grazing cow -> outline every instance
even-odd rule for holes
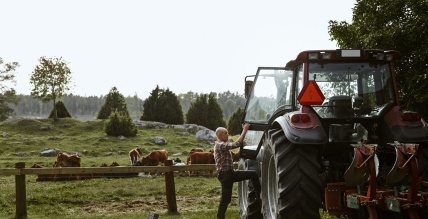
[[[54,167],[80,167],[81,161],[81,157],[76,154],[68,155],[70,154],[59,152],[57,155],[57,159],[55,163]]]
[[[141,162],[138,162],[137,165],[146,166],[158,166],[159,164],[164,165],[164,163],[168,158],[168,152],[165,150],[154,150],[147,155],[142,157]],[[150,173],[146,172],[145,172],[146,175]]]
[[[186,164],[189,165],[190,159],[190,153],[195,152],[204,152],[204,149],[200,148],[193,148],[193,150],[192,148],[188,154],[187,159],[187,160]]]
[[[136,148],[131,150],[128,155],[129,155],[129,160],[130,158],[131,165],[134,165],[139,159],[142,153],[141,148],[139,147]]]
[[[215,164],[215,162],[214,155],[212,150],[208,151],[210,152],[193,152],[189,153],[190,164],[192,165],[195,164]],[[192,175],[192,171],[189,171],[189,176]],[[210,170],[210,174],[208,175],[212,176],[212,170]]]
[[[189,151],[191,152],[204,152],[204,149],[200,148],[194,148]]]
[[[60,151],[57,155],[57,159],[54,165],[54,167],[80,167],[81,165],[81,157],[76,154],[69,155],[69,154],[61,152]],[[70,174],[56,174],[54,178],[54,181],[73,180],[82,178],[81,177],[80,175]]]
[[[158,166],[160,162],[162,166],[164,163],[168,158],[168,152],[165,150],[155,150],[151,152],[146,156],[143,156],[141,162],[142,166]]]

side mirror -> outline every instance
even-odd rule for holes
[[[247,100],[251,92],[252,84],[253,86],[253,81],[245,81],[245,97]]]

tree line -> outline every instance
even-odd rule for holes
[[[72,117],[81,120],[91,120],[96,119],[98,112],[105,101],[106,96],[83,96],[68,94],[62,96],[59,100],[63,102],[68,111]],[[16,105],[11,104],[10,106],[13,110],[15,117],[46,118],[48,118],[53,107],[51,102],[44,102],[39,99],[35,98],[30,95],[23,95],[21,94],[16,96],[18,100]],[[211,92],[216,98],[223,112],[223,118],[226,122],[230,117],[239,107],[244,109],[246,100],[243,95],[236,92],[224,91],[226,92],[219,93]],[[130,117],[134,120],[138,119],[142,116],[144,108],[143,106],[145,99],[140,98],[136,93],[135,95],[124,97]],[[177,95],[180,104],[184,115],[189,110],[191,103],[195,101],[200,96],[205,94],[190,91],[186,93]]]
[[[168,89],[161,89],[157,85],[148,98],[143,101],[143,113],[139,120],[162,122],[168,124],[181,124],[185,123],[192,124],[197,124],[213,130],[219,127],[226,127],[226,123],[224,119],[223,113],[215,93],[197,95],[195,100],[191,102],[188,111],[184,114],[178,96]],[[105,124],[104,129],[107,135],[116,136],[136,136],[138,130],[135,123],[131,119],[124,96],[114,86],[107,95],[103,104],[97,114],[96,119],[105,119]],[[238,107],[227,122],[227,126],[231,129],[231,134],[239,134],[235,131],[235,127],[240,127],[243,116],[242,108]],[[59,119],[71,116],[62,101],[58,101],[50,114],[49,118]]]

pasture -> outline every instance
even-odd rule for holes
[[[103,178],[77,181],[49,182],[35,182],[35,176],[27,175],[27,202],[28,218],[80,218],[90,219],[99,218],[123,218],[128,219],[139,218],[147,218],[150,211],[158,213],[161,218],[192,218],[196,219],[205,218],[215,218],[216,210],[219,198],[218,180],[214,177],[175,177],[175,183],[178,214],[168,214],[167,208],[164,177],[160,176],[152,177],[138,177],[118,179]],[[1,192],[0,197],[0,218],[8,218],[12,219],[15,214],[15,192],[14,177],[0,177]],[[229,218],[239,218],[237,203],[235,197],[228,211]]]
[[[137,136],[123,139],[106,135],[103,130],[104,120],[82,121],[71,119],[62,119],[57,122],[46,119],[14,119],[0,123],[0,133],[7,133],[5,137],[0,137],[0,168],[13,168],[15,163],[24,161],[29,164],[37,163],[43,166],[52,166],[55,160],[55,157],[43,157],[38,155],[44,148],[55,149],[59,149],[60,151],[72,154],[77,152],[81,154],[82,158],[82,166],[89,167],[97,167],[104,163],[109,164],[114,161],[124,166],[129,165],[128,153],[132,148],[141,147],[143,151],[143,155],[155,149],[166,149],[169,153],[170,158],[179,158],[184,161],[189,150],[195,147],[210,148],[213,146],[208,142],[200,141],[196,139],[194,134],[184,135],[185,130],[169,128],[159,129],[139,129]],[[153,137],[160,136],[166,139],[167,144],[163,145],[155,145]],[[182,155],[172,156],[175,154],[180,154]]]
[[[37,175],[26,175],[26,187],[27,213],[28,219],[48,219],[52,218],[81,219],[144,219],[148,217],[150,211],[156,212],[161,219],[190,219],[215,218],[220,197],[220,184],[216,177],[199,176],[195,177],[182,176],[176,173],[175,178],[175,188],[178,213],[172,214],[167,211],[165,180],[163,176],[143,176],[127,178],[105,178],[69,181],[58,181],[36,182]],[[106,136],[103,130],[104,121],[100,120],[88,121],[81,121],[73,119],[62,119],[56,122],[49,119],[25,119],[21,118],[0,122],[0,168],[14,168],[16,163],[25,162],[27,169],[36,163],[44,167],[52,167],[57,157],[45,157],[38,154],[44,149],[58,149],[62,152],[73,154],[77,152],[81,154],[81,167],[99,167],[102,163],[109,164],[116,162],[125,167],[130,164],[128,153],[132,148],[141,147],[144,155],[155,149],[166,149],[169,153],[169,159],[181,158],[182,162],[186,162],[187,152],[194,148],[202,148],[209,150],[212,146],[209,142],[198,141],[193,133],[183,135],[184,130],[170,128],[158,129],[139,129],[137,136],[121,140],[115,137]],[[0,218],[11,219],[15,218],[15,176],[0,176]],[[234,193],[226,215],[227,218],[239,218],[239,207],[237,203],[237,184],[235,184]],[[155,144],[153,140],[157,135],[167,139],[167,144],[160,146]],[[322,218],[334,218],[321,210]]]
[[[165,192],[165,180],[163,176],[146,176],[127,178],[106,178],[60,182],[36,182],[36,175],[26,175],[26,181],[28,218],[147,218],[150,211],[158,213],[161,218],[215,218],[216,211],[220,195],[219,183],[215,177],[199,177],[175,176],[175,185],[178,214],[168,214]],[[196,147],[211,148],[209,142],[197,141],[194,134],[184,135],[185,130],[169,128],[161,129],[140,129],[136,137],[120,140],[115,137],[108,137],[103,131],[103,120],[85,121],[80,121],[72,119],[62,119],[57,122],[46,119],[15,119],[0,123],[0,133],[7,133],[0,137],[0,168],[14,168],[16,162],[25,162],[27,168],[36,163],[46,167],[52,167],[57,157],[43,157],[38,154],[45,148],[58,148],[61,152],[72,153],[79,152],[82,156],[82,167],[98,167],[103,163],[109,164],[115,161],[124,166],[131,164],[127,155],[132,148],[140,147],[147,153],[154,149],[166,149],[169,153],[170,159],[179,158],[185,163],[187,152]],[[14,218],[15,212],[15,183],[14,176],[0,176],[0,218]],[[239,218],[236,195],[228,210],[228,218]],[[157,146],[152,139],[156,136],[161,136],[167,140],[167,145]],[[50,127],[47,131],[40,127]]]

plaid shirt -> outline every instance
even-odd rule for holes
[[[240,142],[238,142],[230,143],[221,141],[221,142],[216,141],[214,148],[214,156],[216,164],[216,167],[218,172],[222,171],[226,171],[233,170],[233,158],[230,149],[232,149],[240,147]]]

